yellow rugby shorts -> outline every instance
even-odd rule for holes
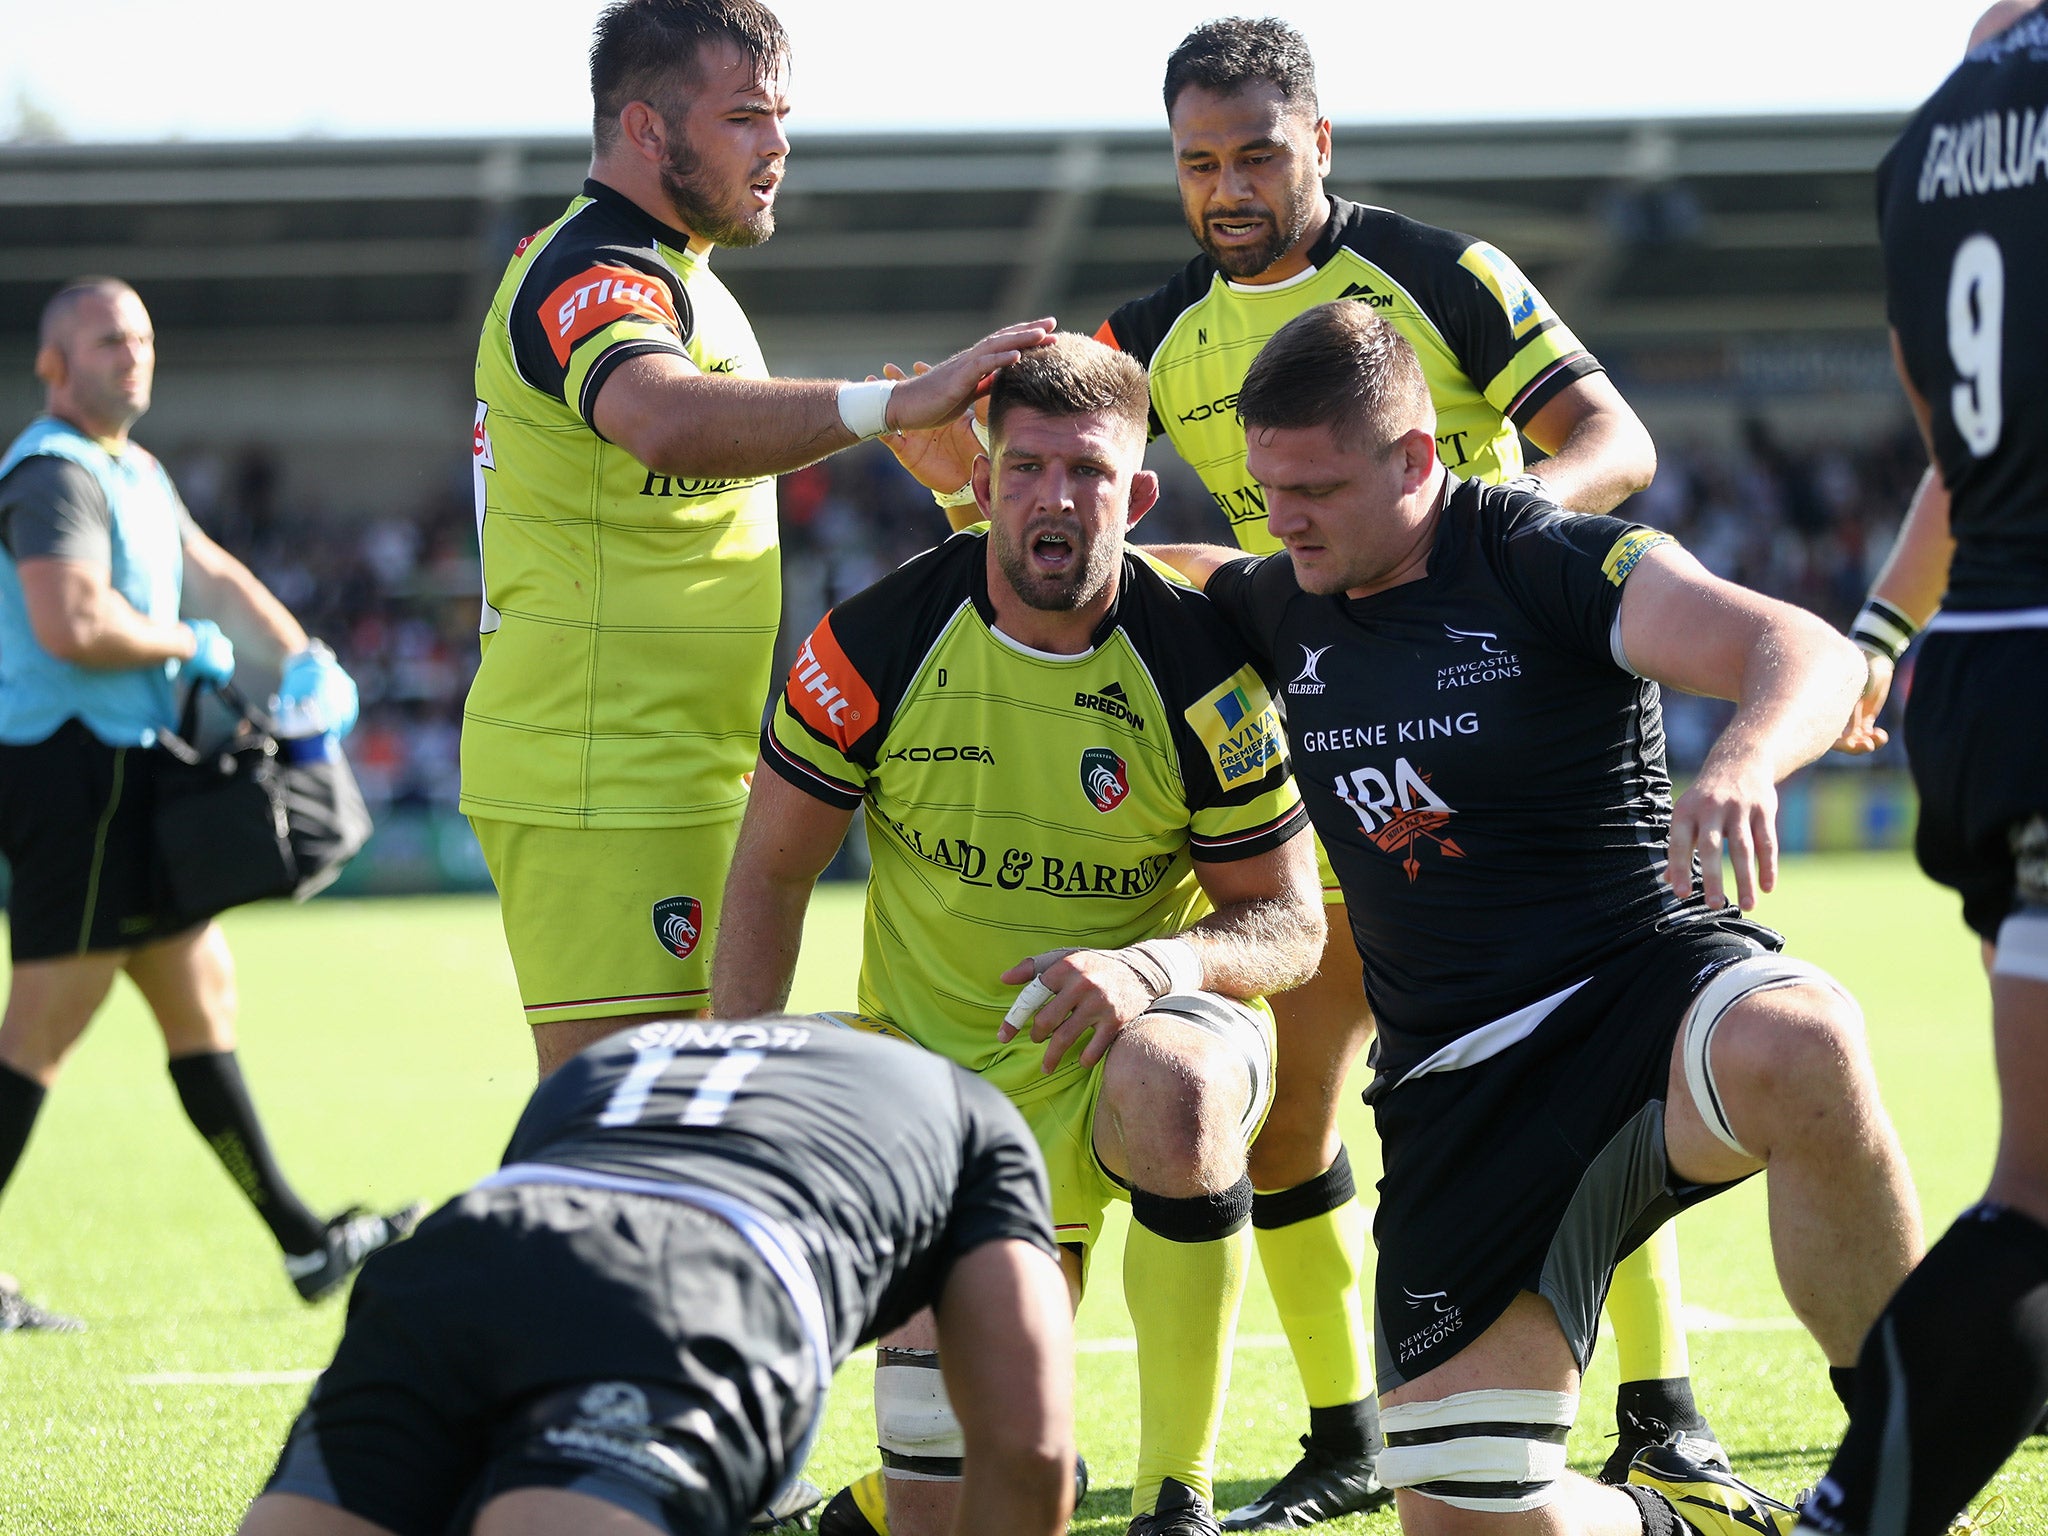
[[[472,816],[471,820],[500,897],[503,925],[528,1023],[700,1009],[708,1005],[713,934],[740,822],[681,827],[589,830],[530,825]]]

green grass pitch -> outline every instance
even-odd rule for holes
[[[125,983],[71,1061],[0,1212],[0,1267],[21,1274],[32,1296],[91,1320],[83,1336],[0,1336],[0,1533],[228,1532],[260,1483],[342,1321],[339,1304],[305,1308],[288,1288],[267,1236],[182,1117],[161,1064],[161,1044]],[[531,1082],[531,1061],[492,902],[449,898],[250,910],[227,920],[241,969],[244,1063],[285,1165],[316,1206],[446,1198],[488,1169]],[[1880,1071],[1935,1232],[1981,1189],[1996,1129],[1985,984],[1954,903],[1895,855],[1793,860],[1763,915],[1857,991],[1868,1013]],[[1813,1345],[1791,1322],[1770,1268],[1762,1180],[1683,1218],[1684,1274],[1695,1370],[1705,1406],[1744,1475],[1787,1496],[1816,1477],[1843,1424]],[[1135,1392],[1114,1232],[1098,1259],[1080,1323],[1080,1440],[1098,1484],[1074,1528],[1121,1532],[1135,1437]],[[1222,1441],[1218,1496],[1227,1505],[1252,1494],[1291,1462],[1306,1416],[1267,1293],[1254,1270]],[[850,1006],[858,943],[858,891],[837,887],[818,898],[794,1003],[800,1007]],[[828,1489],[865,1468],[872,1454],[866,1359],[845,1368],[810,1473]],[[2048,1529],[2048,1455],[2036,1440],[2000,1476],[2014,1532]],[[1605,1349],[1589,1377],[1571,1456],[1584,1469],[1604,1458],[1615,1374]],[[1348,1135],[1362,1181],[1377,1176],[1372,1136],[1356,1105]],[[1396,1523],[1385,1513],[1328,1528],[1390,1536]]]

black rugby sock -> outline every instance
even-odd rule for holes
[[[1670,1430],[1694,1431],[1706,1428],[1708,1423],[1697,1407],[1689,1376],[1625,1382],[1618,1385],[1616,1416],[1619,1425],[1643,1424],[1652,1420]]]
[[[203,1052],[170,1060],[169,1071],[188,1117],[289,1255],[313,1253],[325,1240],[325,1226],[300,1200],[278,1168],[245,1085],[234,1052]]]
[[[1830,1384],[1846,1411],[1854,1407],[1857,1374],[1855,1366],[1843,1367],[1829,1366],[1828,1373]]]
[[[1866,1339],[1858,1364],[1850,1427],[1827,1475],[1810,1500],[1805,1518],[1823,1531],[1852,1531],[1861,1536],[1938,1536],[2038,1424],[2048,1403],[2048,1229],[2006,1207],[1985,1203],[1966,1211],[1905,1281]]]
[[[1311,1407],[1309,1441],[1314,1448],[1334,1457],[1349,1459],[1376,1455],[1382,1444],[1376,1397],[1367,1397],[1355,1402],[1325,1407]]]
[[[17,1072],[4,1064],[0,1064],[0,1189],[4,1189],[21,1157],[46,1094],[45,1088],[38,1082]]]

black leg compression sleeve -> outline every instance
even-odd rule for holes
[[[46,1093],[42,1085],[0,1063],[0,1189],[4,1189],[22,1155]]]
[[[1134,1187],[1129,1191],[1133,1219],[1151,1231],[1171,1241],[1183,1243],[1212,1242],[1229,1236],[1246,1226],[1252,1216],[1253,1192],[1248,1176],[1224,1191],[1189,1197],[1165,1197]]]
[[[1355,1197],[1355,1181],[1347,1150],[1340,1145],[1336,1158],[1328,1169],[1311,1180],[1284,1190],[1254,1194],[1250,1218],[1255,1228],[1268,1230],[1287,1226],[1337,1210]]]
[[[1623,1382],[1617,1388],[1617,1423],[1625,1426],[1657,1423],[1670,1430],[1694,1431],[1707,1424],[1696,1403],[1689,1377],[1675,1377]]]
[[[298,1199],[275,1162],[233,1052],[205,1052],[172,1059],[168,1069],[188,1117],[288,1254],[306,1254],[318,1249],[324,1241],[325,1225]]]
[[[1808,1503],[1804,1518],[1823,1531],[1859,1536],[1938,1536],[2037,1425],[2048,1402],[2048,1228],[2002,1206],[1985,1203],[1965,1212],[1906,1280],[1874,1326],[1859,1357],[1850,1427],[1827,1475]]]
[[[1382,1443],[1376,1398],[1366,1397],[1355,1402],[1325,1407],[1309,1407],[1310,1429],[1308,1439],[1315,1448],[1333,1456],[1348,1458],[1376,1455]]]

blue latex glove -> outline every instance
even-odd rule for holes
[[[346,736],[359,719],[359,696],[357,686],[324,643],[316,640],[286,660],[271,711],[281,737],[289,739],[321,735]]]
[[[235,670],[235,657],[232,643],[212,620],[182,620],[195,639],[194,655],[180,664],[179,675],[193,682],[220,684],[230,680]]]

